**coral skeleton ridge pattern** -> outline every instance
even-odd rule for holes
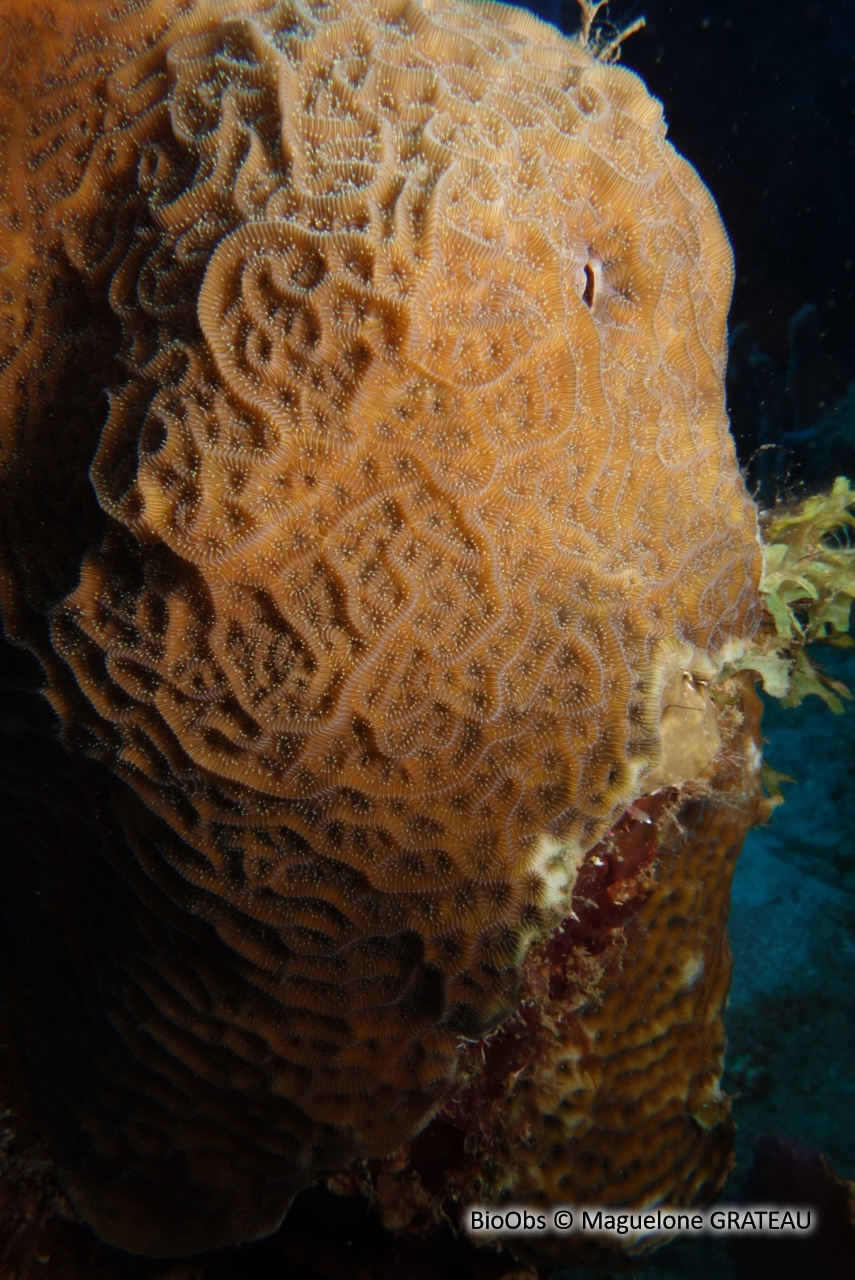
[[[0,590],[5,632],[37,654],[77,772],[109,817],[89,843],[117,885],[116,918],[99,952],[72,940],[94,907],[70,870],[62,883],[83,914],[67,918],[70,983],[98,982],[101,995],[61,1081],[49,1077],[54,1033],[11,998],[58,1140],[60,1178],[78,1209],[106,1239],[145,1253],[186,1253],[272,1231],[298,1188],[360,1156],[382,1158],[418,1132],[456,1086],[464,1041],[481,1039],[515,1009],[529,953],[566,919],[583,860],[639,796],[703,772],[721,743],[705,688],[757,627],[761,557],[754,509],[739,476],[724,406],[725,321],[732,281],[731,251],[709,192],[667,142],[660,107],[637,78],[522,11],[502,5],[384,0],[5,1],[0,33],[10,52],[0,87]],[[701,728],[692,748],[662,749],[667,718]],[[44,876],[87,861],[58,837]]]

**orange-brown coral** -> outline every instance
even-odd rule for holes
[[[49,1083],[63,1186],[104,1237],[152,1254],[188,1251],[272,1230],[297,1187],[357,1156],[382,1156],[413,1135],[455,1085],[463,1037],[482,1037],[515,1007],[529,949],[563,921],[583,858],[637,796],[702,772],[720,742],[701,688],[753,633],[760,562],[755,516],[737,470],[723,404],[724,325],[732,277],[730,251],[709,193],[665,140],[660,110],[638,79],[518,10],[495,5],[221,0],[14,3],[1,19],[10,54],[0,105],[0,563],[4,628],[40,657],[68,748],[94,762],[82,771],[109,816],[97,841],[116,899],[99,883],[95,907],[66,874],[69,971],[101,996],[73,1063]],[[48,1079],[58,1043],[16,995],[24,1054]],[[98,956],[73,940],[100,923]]]

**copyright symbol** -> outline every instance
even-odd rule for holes
[[[569,1230],[573,1224],[573,1213],[566,1209],[559,1209],[554,1213],[553,1222],[556,1229],[563,1230]]]

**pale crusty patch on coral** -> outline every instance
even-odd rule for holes
[[[636,794],[661,755],[661,693],[676,645],[712,668],[754,628],[760,562],[754,510],[739,477],[724,410],[725,317],[733,278],[730,250],[709,192],[666,141],[660,108],[638,79],[521,11],[496,5],[269,1],[27,6],[15,0],[4,16],[15,54],[3,96],[0,264],[4,625],[39,652],[67,738],[108,763],[175,832],[175,863],[236,958],[257,967],[265,1011],[245,1014],[281,1070],[282,1126],[295,1108],[312,1123],[289,1157],[301,1178],[331,1163],[331,1132],[344,1152],[386,1150],[427,1116],[454,1079],[458,1035],[481,1035],[512,1009],[526,948],[566,911],[573,869],[543,851],[589,849]],[[96,502],[69,479],[56,499],[42,485],[90,470]],[[145,864],[144,839],[131,827],[126,836]]]
[[[759,770],[760,704],[750,677],[742,675],[720,690],[716,717],[725,748],[700,783],[686,785],[659,822],[658,855],[652,892],[627,930],[625,947],[603,976],[599,992],[562,1026],[561,1019],[543,1036],[543,1054],[511,1086],[493,1142],[492,1195],[519,1200],[647,1207],[707,1203],[721,1186],[731,1166],[733,1126],[728,1099],[720,1089],[725,1043],[723,1016],[730,984],[731,960],[726,931],[731,878],[746,832],[768,814]],[[522,1161],[513,1134],[526,1133]],[[544,1023],[549,1023],[549,1003],[544,1003]],[[492,1157],[482,1148],[487,1167]],[[555,1240],[545,1251],[556,1253]]]

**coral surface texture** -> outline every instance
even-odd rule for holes
[[[492,1100],[506,1098],[507,1130],[492,1134],[496,1194],[560,1195],[579,1115],[599,1134],[572,1167],[571,1191],[632,1203],[709,1194],[727,1170],[720,1017],[729,975],[724,928],[731,860],[757,811],[756,722],[747,681],[715,691],[723,663],[742,654],[758,625],[761,558],[755,510],[739,475],[724,406],[725,319],[732,285],[731,251],[710,193],[666,141],[661,109],[638,78],[517,8],[441,0],[4,0],[0,22],[0,596],[6,636],[38,657],[62,741],[47,722],[5,750],[4,933],[4,1039],[21,1132],[46,1133],[61,1187],[104,1239],[150,1255],[188,1254],[272,1232],[298,1189],[363,1159],[387,1161],[439,1113],[483,1127]],[[484,1038],[504,1022],[506,1055],[477,1096]],[[645,1158],[633,1163],[619,1144],[637,1121]]]

